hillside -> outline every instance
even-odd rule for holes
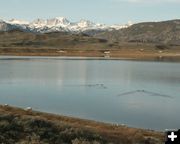
[[[84,46],[84,48],[92,48],[96,46],[97,50],[99,48],[104,48],[108,47],[108,43],[107,40],[97,38],[89,37],[88,35],[84,34],[70,34],[66,32],[56,32],[41,34],[25,32],[18,30],[11,30],[13,31],[1,32],[0,33],[0,48],[19,48],[23,47],[28,48],[47,48],[45,47],[52,48],[57,48],[57,49],[61,48],[65,49],[70,48],[80,48]],[[102,44],[103,42],[103,46]]]
[[[163,29],[152,32],[153,37],[148,33],[151,33],[150,30],[141,30],[139,25],[147,25],[145,24],[138,24],[132,26],[129,28],[119,31],[104,33],[99,32],[99,35],[97,32],[93,32],[93,35],[89,35],[85,33],[74,34],[67,32],[36,33],[26,32],[16,29],[3,32],[0,32],[0,55],[6,55],[29,56],[76,56],[93,57],[118,58],[122,59],[151,60],[161,60],[179,61],[180,59],[179,30],[177,30],[172,32],[172,27],[168,28],[170,32],[163,31]],[[158,40],[158,33],[165,33],[165,32],[169,33],[169,37],[161,36],[162,40]]]
[[[99,38],[102,38],[107,39],[113,41],[123,42],[138,43],[150,43],[163,44],[176,45],[180,45],[180,20],[170,20],[172,21],[154,22],[148,22],[135,24],[127,28],[119,30],[109,31],[111,32],[108,31],[96,34],[95,36]]]

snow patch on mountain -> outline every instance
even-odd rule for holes
[[[25,24],[29,24],[29,22],[27,21],[15,19],[12,19],[8,21],[5,21],[10,24],[17,24],[21,25]]]
[[[87,20],[81,20],[77,22],[71,22],[67,19],[64,17],[55,17],[57,18],[47,19],[37,19],[31,22],[29,22],[21,20],[14,19],[7,21],[5,21],[8,24],[18,26],[19,29],[26,31],[43,33],[50,32],[61,32],[59,31],[68,32],[81,32],[93,30],[101,31],[110,30],[108,31],[114,30],[118,30],[124,28],[126,28],[132,25],[133,24],[129,23],[125,25],[108,25],[97,23],[92,22]],[[0,21],[0,23],[4,22],[4,21]]]

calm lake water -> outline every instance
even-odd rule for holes
[[[100,121],[123,124],[134,127],[147,128],[159,130],[180,128],[180,63],[152,62],[122,61],[124,60],[98,60],[76,59],[71,58],[67,59],[49,58],[37,58],[0,57],[0,103],[3,104],[7,103],[11,105],[25,108],[25,107],[29,106],[36,110],[55,113],[65,115]]]

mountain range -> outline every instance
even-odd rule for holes
[[[145,22],[133,24],[129,23],[125,25],[108,25],[96,23],[86,20],[81,20],[78,22],[71,22],[65,18],[63,17],[56,17],[58,18],[48,19],[47,20],[41,19],[37,19],[31,22],[23,21],[18,20],[14,19],[8,21],[2,20],[0,20],[0,30],[1,32],[5,32],[15,30],[19,30],[25,32],[30,32],[36,34],[40,34],[56,32],[64,32],[68,34],[82,34],[80,33],[86,34],[94,38],[98,38],[107,40],[112,42],[116,42],[141,43],[152,43],[159,44],[180,45],[180,20],[176,19],[176,20],[163,21],[157,22]]]
[[[97,23],[92,22],[88,20],[81,20],[77,22],[71,22],[67,19],[63,17],[55,17],[57,18],[47,19],[37,19],[31,22],[29,22],[21,20],[14,19],[6,21],[4,20],[0,20],[0,31],[7,31],[16,29],[21,30],[27,32],[43,33],[54,32],[70,32],[75,33],[91,31],[108,31],[117,30],[131,26],[133,24],[129,23],[124,25],[108,25]]]
[[[180,61],[180,20],[174,20],[158,22],[146,22],[129,25],[119,28],[113,28],[109,26],[97,24],[87,21],[81,21],[76,23],[72,23],[65,19],[56,18],[56,19],[47,20],[43,20],[39,19],[30,23],[25,21],[12,20],[7,22],[8,21],[0,21],[0,55],[19,55],[46,56],[85,56],[102,57],[106,56],[122,58],[154,60],[170,60]]]

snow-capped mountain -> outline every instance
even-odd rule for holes
[[[20,29],[22,28],[20,25],[20,27],[17,25],[11,24],[6,22],[2,20],[0,20],[0,31],[8,31],[16,29]]]
[[[53,32],[69,32],[76,33],[88,31],[94,30],[92,31],[106,31],[117,30],[131,26],[133,24],[119,25],[108,25],[96,23],[86,20],[81,20],[77,22],[71,22],[65,18],[63,17],[55,17],[57,18],[47,19],[48,20],[42,19],[37,19],[31,22],[29,22],[21,20],[14,19],[7,21],[0,20],[0,31],[6,31],[14,29],[19,29],[25,31],[42,33]]]
[[[14,19],[12,19],[7,22],[10,24],[17,24],[21,25],[25,24],[29,24],[29,22],[27,21],[20,20]]]
[[[60,17],[56,17],[58,18],[48,19],[47,20],[41,19],[37,19],[30,23],[29,26],[38,28],[47,27],[51,28],[52,27],[60,27],[58,26],[66,27],[70,25],[71,24],[66,18]]]

